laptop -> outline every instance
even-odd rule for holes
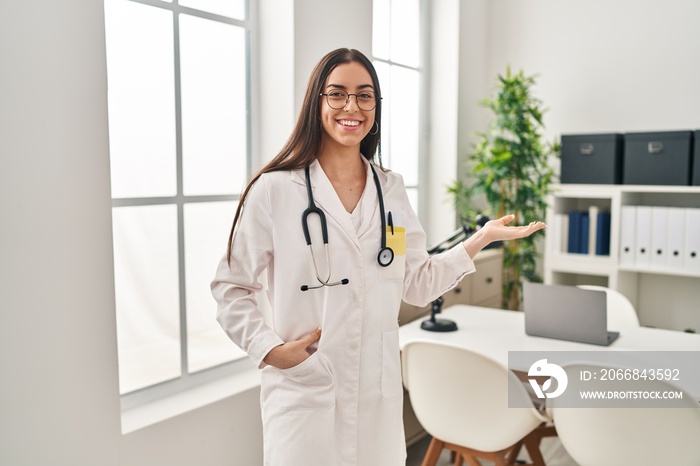
[[[607,327],[607,308],[606,293],[602,291],[587,290],[572,286],[543,284],[524,282],[524,300],[525,330],[527,335],[558,339],[604,346],[608,346],[619,336],[619,332],[608,332]]]

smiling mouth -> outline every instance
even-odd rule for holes
[[[362,122],[357,120],[337,120],[340,125],[348,127],[355,127],[359,126]]]

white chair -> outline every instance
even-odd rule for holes
[[[652,465],[695,466],[700,465],[700,408],[697,401],[688,392],[683,392],[683,407],[654,408],[650,407],[608,407],[602,408],[562,407],[559,397],[547,401],[560,440],[571,457],[581,466],[611,466],[630,465],[641,466]],[[573,364],[565,367],[569,382],[566,391],[587,390],[586,382],[581,381],[579,375],[581,370],[600,371],[601,365]],[[682,390],[661,380],[645,385],[644,390],[677,391]]]
[[[423,466],[434,466],[444,447],[456,453],[455,465],[462,465],[463,458],[470,465],[479,465],[477,458],[483,458],[492,461],[498,466],[513,464],[522,445],[524,445],[534,465],[545,466],[538,446],[543,436],[554,435],[554,428],[544,426],[549,420],[534,408],[523,385],[512,372],[502,365],[471,351],[435,341],[415,341],[406,345],[402,352],[404,382],[417,418],[426,431],[433,437],[423,462]],[[510,396],[516,396],[518,405],[528,408],[509,408],[508,395],[509,379],[519,389]]]
[[[608,330],[618,330],[625,327],[638,327],[640,324],[636,311],[628,298],[618,291],[610,288],[592,285],[578,285],[579,288],[584,289],[598,291],[602,291],[606,293],[607,311],[607,322]]]

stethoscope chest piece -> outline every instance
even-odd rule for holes
[[[385,267],[389,266],[392,262],[394,258],[394,253],[392,249],[388,247],[384,247],[379,251],[378,258],[378,262],[380,266]]]

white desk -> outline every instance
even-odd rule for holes
[[[508,351],[700,351],[700,335],[668,330],[642,327],[620,328],[620,336],[609,347],[545,338],[529,336],[525,334],[524,313],[463,305],[454,305],[444,310],[436,317],[455,321],[459,327],[457,331],[444,333],[425,331],[420,328],[422,318],[401,327],[399,333],[400,345],[402,349],[408,342],[418,340],[429,340],[446,342],[471,350],[488,357],[508,367]],[[700,394],[692,390],[694,396],[700,400]],[[516,368],[526,371],[528,368]]]
[[[613,350],[640,351],[700,351],[700,335],[661,329],[642,327],[633,327],[620,329],[620,337],[608,347],[553,339],[529,336],[525,332],[523,312],[502,310],[462,305],[454,305],[444,310],[436,317],[455,321],[458,326],[458,331],[441,333],[422,330],[420,326],[423,319],[416,320],[401,327],[399,333],[401,348],[410,341],[424,339],[448,342],[480,353],[507,365],[508,359],[508,351],[590,351]]]

